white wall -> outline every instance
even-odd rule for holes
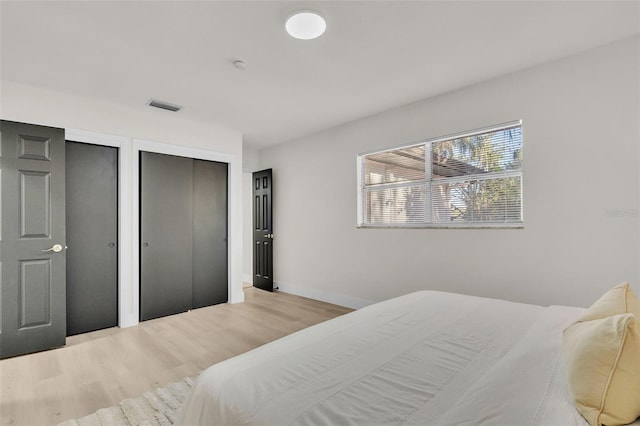
[[[243,281],[253,285],[253,226],[252,217],[253,213],[252,186],[252,173],[259,170],[259,155],[258,150],[245,146],[243,148]]]
[[[124,238],[120,242],[120,249],[124,254],[120,259],[120,326],[137,324],[137,269],[133,260],[137,251],[135,228],[137,222],[134,177],[137,161],[134,157],[134,141],[139,146],[158,147],[162,151],[206,156],[210,158],[225,158],[229,160],[229,210],[230,302],[243,302],[242,281],[242,220],[237,219],[242,215],[242,137],[239,132],[211,123],[205,123],[185,119],[178,114],[142,106],[138,109],[128,108],[94,99],[70,95],[3,80],[0,85],[0,115],[1,119],[74,129],[76,134],[96,139],[123,141],[121,152],[127,152],[130,158],[119,164],[126,179],[120,195],[124,202],[120,217],[120,224]]]
[[[250,173],[258,170],[259,164],[259,152],[255,149],[249,147],[243,146],[243,171]]]
[[[243,281],[246,283],[253,284],[253,266],[252,259],[253,253],[252,210],[252,172],[244,172],[243,175]]]
[[[541,304],[589,305],[608,288],[627,279],[639,290],[639,118],[640,114],[639,59],[640,41],[637,37],[373,116],[260,152],[260,167],[274,169],[275,205],[275,279],[283,290],[358,306],[420,289],[441,290]],[[524,147],[524,229],[356,229],[356,154],[509,121],[523,119]]]

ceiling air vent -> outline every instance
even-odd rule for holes
[[[162,101],[156,100],[151,100],[149,104],[150,106],[170,111],[175,112],[179,111],[182,107],[177,105]]]

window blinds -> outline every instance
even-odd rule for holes
[[[366,226],[471,226],[521,224],[523,219],[522,210],[522,127],[519,121],[504,125],[426,141],[422,143],[359,156],[361,163],[359,181],[361,210],[360,224]]]

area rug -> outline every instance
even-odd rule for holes
[[[115,406],[101,409],[94,413],[78,419],[69,420],[59,424],[58,426],[113,426],[129,425],[133,426],[143,425],[148,426],[163,425],[173,425],[180,407],[189,391],[193,386],[195,378],[188,377],[181,381],[144,393],[141,397],[125,399]]]

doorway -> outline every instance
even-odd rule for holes
[[[273,191],[272,169],[268,169],[257,172],[254,172],[252,176],[253,214],[253,239],[254,243],[253,266],[253,285],[260,289],[273,292],[274,288],[273,273],[273,255],[274,251],[273,242],[274,237],[273,230],[272,189]]]

